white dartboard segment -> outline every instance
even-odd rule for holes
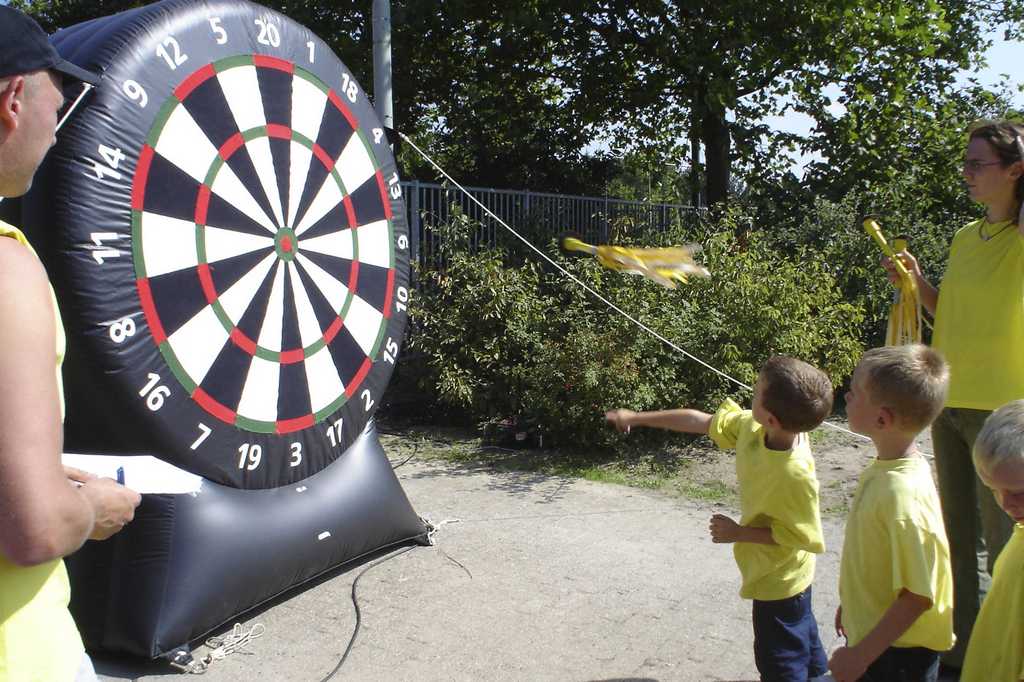
[[[280,351],[282,347],[282,322],[284,307],[285,284],[284,286],[286,266],[282,263],[277,263],[271,291],[266,309],[266,316],[258,340],[260,345],[273,351]]]
[[[158,214],[145,214],[142,221],[145,228],[141,230],[141,247],[148,277],[154,277],[186,269],[194,269],[198,264],[198,256],[195,246],[189,249],[188,242],[190,237],[195,241],[196,223]]]
[[[394,157],[367,95],[322,41],[276,14],[253,14],[250,4],[215,1],[187,22],[157,21],[125,42],[110,43],[110,54],[131,55],[130,66],[115,59],[103,67],[104,80],[61,134],[89,142],[72,153],[75,171],[68,176],[68,188],[83,199],[51,221],[67,233],[70,268],[92,268],[72,278],[76,287],[66,292],[73,330],[84,330],[89,349],[101,355],[88,366],[89,390],[113,396],[127,406],[133,448],[165,452],[176,464],[233,487],[267,487],[313,475],[346,450],[383,401],[407,319],[410,243]],[[169,16],[187,8],[185,0],[172,0],[166,5]],[[96,201],[88,200],[98,191],[111,193]]]
[[[254,165],[257,174],[260,180],[262,190],[269,200],[273,211],[272,225],[275,229],[286,225],[280,196],[276,184],[274,161],[270,147],[269,138],[265,137],[260,137],[246,143],[246,149]]]
[[[206,225],[202,228],[201,235],[205,248],[206,262],[211,263],[262,250],[274,248],[274,238],[270,235],[254,235],[249,233]]]
[[[351,295],[350,289],[343,283],[325,271],[312,261],[299,254],[297,260],[308,274],[318,288],[321,294],[326,298],[333,310],[340,312]]]
[[[301,245],[303,251],[310,251],[340,259],[352,260],[355,255],[354,240],[356,231],[346,229],[302,240]],[[384,244],[382,248],[386,249],[388,244]],[[363,260],[362,255],[360,251],[360,260]]]

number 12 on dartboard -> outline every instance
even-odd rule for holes
[[[280,14],[244,3],[220,3],[176,23],[158,22],[132,41],[133,49],[104,72],[108,84],[93,94],[95,105],[76,114],[76,134],[89,131],[67,169],[82,193],[97,197],[87,213],[63,210],[59,216],[76,253],[66,267],[96,285],[89,290],[106,304],[80,313],[75,323],[102,333],[101,371],[89,379],[114,390],[140,423],[126,438],[150,442],[177,465],[223,484],[262,489],[309,477],[329,465],[355,442],[380,405],[388,379],[397,363],[411,295],[408,274],[411,242],[403,203],[404,193],[387,136],[360,84],[324,43]]]

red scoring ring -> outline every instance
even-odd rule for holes
[[[131,191],[131,209],[143,212],[149,169],[155,150],[147,144],[143,144]],[[155,306],[148,279],[143,277],[136,280],[142,306],[154,340],[159,347],[167,338]],[[183,81],[174,92],[182,102],[201,84],[217,74],[210,63],[196,71]],[[218,403],[199,386],[191,396],[209,412],[223,421],[233,423],[236,415],[234,411]],[[277,422],[277,433],[286,433],[306,428],[314,424],[314,414]],[[197,223],[204,226],[211,190],[204,183],[197,193],[195,218]],[[254,54],[254,65],[294,73],[294,65],[284,60]],[[197,274],[204,286],[204,294],[211,304],[218,296],[209,273],[209,265],[204,263],[197,267]],[[372,368],[372,359],[366,357],[344,393],[349,397],[353,395]],[[218,151],[224,162],[246,142],[241,134],[236,132]],[[328,99],[344,116],[354,130],[358,131],[358,125],[348,108],[332,88],[328,93]],[[385,215],[389,221],[392,217],[391,205],[381,171],[377,170],[375,175]],[[384,318],[390,318],[394,286],[395,273],[392,267],[388,273],[383,314]],[[255,342],[249,339],[236,327],[231,334],[232,341],[251,354],[255,354]],[[329,173],[333,170],[335,163],[319,145],[314,142],[312,151]],[[291,139],[291,130],[284,126],[267,124],[267,136],[285,139]],[[344,326],[339,315],[324,333],[323,338],[328,345]],[[358,227],[350,196],[345,196],[343,202],[347,217],[354,231]],[[359,263],[354,259],[350,270],[351,292],[355,294],[358,281]],[[301,361],[303,353],[302,348],[282,352],[291,361]],[[290,242],[281,246],[286,250],[291,246]]]
[[[198,191],[194,215],[196,224],[205,226],[212,189],[204,183]],[[202,263],[195,267],[207,301],[211,305],[219,296],[211,276],[208,264]],[[218,149],[218,155],[225,162],[246,144],[241,133],[235,133]],[[236,326],[229,335],[231,342],[250,355],[255,355],[257,344]],[[279,351],[280,364],[293,364],[305,360],[305,350],[301,347]],[[268,137],[287,140],[292,140],[291,129],[280,124],[267,124]],[[321,146],[314,142],[313,153],[330,175],[335,163]],[[346,286],[354,297],[358,290],[359,261],[353,260],[350,267],[349,276]],[[359,228],[350,195],[345,195],[342,202],[352,231]],[[343,326],[343,320],[339,315],[321,337],[329,345]],[[390,205],[384,192],[380,171],[376,171],[377,180],[386,214],[390,219]],[[297,245],[286,239],[282,246],[285,251],[297,250]],[[390,301],[393,273],[389,273],[386,301]],[[386,307],[383,313],[385,318],[390,317],[389,311]]]

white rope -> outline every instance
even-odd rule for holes
[[[207,640],[206,645],[212,648],[207,657],[211,663],[214,660],[222,660],[231,654],[241,650],[253,640],[263,635],[266,629],[262,623],[257,623],[247,630],[239,623],[235,623],[231,633],[222,637],[214,637]]]
[[[502,226],[542,258],[610,308],[673,349],[700,364],[713,372],[747,390],[752,391],[751,387],[728,375],[688,352],[632,316],[617,306],[559,264],[517,232],[489,209],[455,180],[404,134],[399,132],[400,136],[443,176]]]
[[[864,435],[856,433],[846,428],[832,423],[827,421],[823,421],[822,425],[847,434],[855,437],[861,440],[866,441],[870,441],[871,439]]]
[[[427,535],[428,544],[432,546],[435,544],[434,540],[434,536],[439,532],[441,528],[448,524],[461,523],[463,519],[457,518],[453,518],[445,519],[435,524],[430,521],[428,517],[421,517],[421,519],[425,524],[428,530]]]
[[[407,136],[399,131],[400,137],[416,151],[445,178],[461,191],[492,218],[538,255],[607,306],[674,350],[693,360],[714,373],[751,392],[752,387],[730,376],[680,347],[617,306],[555,261],[525,238],[489,209],[453,178]],[[871,440],[865,436],[858,434],[838,425],[823,421],[823,425],[863,440]]]
[[[68,108],[64,115],[56,125],[55,129],[55,133],[59,131],[77,108],[89,91],[93,89],[94,85],[82,82],[83,89],[82,90],[73,102]]]
[[[252,654],[243,648],[266,632],[266,627],[261,623],[256,623],[250,628],[246,629],[239,623],[235,623],[230,633],[220,637],[212,637],[206,640],[205,644],[210,650],[206,656],[199,660],[195,660],[187,650],[183,649],[175,653],[169,660],[169,664],[178,671],[190,674],[205,674],[214,662],[224,660],[230,655],[237,652]]]

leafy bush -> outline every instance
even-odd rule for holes
[[[410,370],[402,368],[404,385],[416,382],[420,397],[437,402],[433,409],[482,424],[509,420],[541,430],[548,442],[571,448],[607,447],[616,441],[604,422],[603,411],[615,407],[649,410],[685,405],[713,409],[727,394],[749,401],[745,391],[649,334],[574,283],[567,276],[539,258],[511,263],[500,249],[473,253],[468,237],[477,226],[463,216],[456,216],[441,234],[445,267],[419,273],[420,289],[411,306],[412,328],[408,342],[409,356],[422,359]],[[796,355],[825,369],[837,384],[850,373],[860,353],[861,311],[845,300],[828,265],[805,248],[783,253],[764,234],[756,231],[745,235],[742,248],[734,234],[738,217],[728,213],[705,245],[703,259],[714,275],[668,290],[640,278],[603,269],[593,260],[561,257],[552,242],[546,251],[559,264],[621,309],[692,355],[747,384],[752,384],[759,365],[773,353]],[[669,233],[647,243],[682,243],[686,235]],[[647,432],[640,440],[663,440],[664,434]]]
[[[480,421],[520,412],[515,400],[522,394],[524,371],[545,340],[540,330],[550,305],[543,298],[540,288],[541,272],[533,263],[509,268],[503,261],[504,251],[484,250],[477,253],[471,248],[470,237],[477,226],[464,215],[458,213],[449,224],[440,227],[439,244],[444,268],[420,273],[420,288],[410,307],[412,329],[408,342],[408,351],[422,359],[422,376],[416,377],[430,396],[442,405],[460,410]]]
[[[866,348],[883,344],[889,308],[894,291],[879,263],[883,253],[862,228],[863,208],[872,204],[861,193],[851,192],[841,200],[835,202],[818,196],[800,219],[788,225],[781,225],[770,233],[770,241],[780,249],[792,249],[794,244],[801,246],[809,258],[819,261],[833,276],[844,299],[864,312],[864,321],[859,337]],[[875,217],[890,240],[899,235],[907,236],[910,250],[917,257],[926,275],[932,283],[938,285],[948,256],[949,245],[956,230],[977,217],[966,210],[944,213],[938,220],[913,199],[913,189],[900,181],[888,186],[882,199],[873,194],[876,203],[888,207],[885,213]]]

